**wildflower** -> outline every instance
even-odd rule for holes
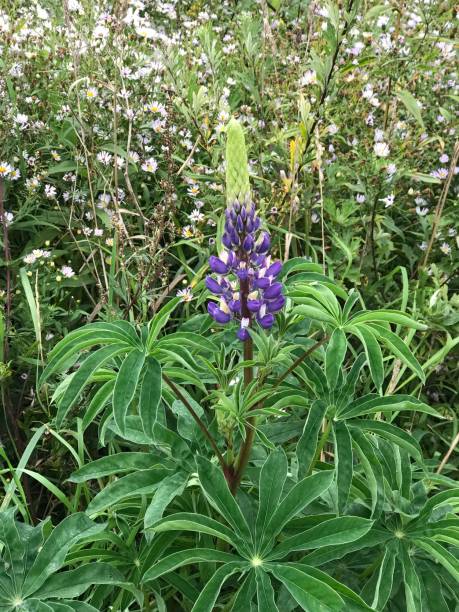
[[[423,242],[419,244],[419,247],[421,251],[426,251],[428,246],[427,242],[423,241]]]
[[[228,126],[227,155],[227,190],[228,204],[225,214],[224,232],[222,238],[224,249],[219,257],[212,255],[209,259],[209,266],[214,274],[206,277],[206,287],[218,298],[218,302],[212,301],[208,303],[208,312],[217,323],[225,324],[234,319],[239,321],[238,337],[242,342],[249,338],[248,330],[255,320],[264,329],[272,328],[275,320],[273,315],[282,309],[285,303],[281,283],[275,280],[283,267],[280,261],[272,262],[268,254],[270,247],[270,236],[268,232],[261,230],[261,221],[256,211],[254,203],[250,201],[250,191],[245,144],[241,125],[233,119]]]
[[[189,196],[194,197],[198,195],[199,193],[199,187],[196,185],[192,185],[188,188],[187,192]]]
[[[390,149],[387,143],[383,142],[376,142],[374,146],[374,154],[379,157],[387,157],[390,153]]]
[[[29,120],[28,116],[26,114],[18,113],[14,118],[13,122],[14,121],[15,125],[19,126],[20,129],[24,129],[27,127]]]
[[[397,169],[396,165],[393,163],[389,163],[386,169],[389,178],[390,178],[396,173]]]
[[[75,273],[71,267],[67,265],[63,265],[60,270],[62,274],[65,278],[70,278],[74,276],[76,274]]]
[[[98,90],[94,87],[90,87],[86,90],[85,95],[86,99],[91,100],[97,97],[98,93]]]
[[[195,223],[197,223],[201,222],[205,219],[205,215],[197,209],[196,209],[192,211],[192,212],[189,216],[190,220]]]
[[[445,242],[443,242],[440,247],[440,249],[445,255],[449,255],[451,252],[451,248],[449,244]]]
[[[301,78],[299,82],[300,86],[314,85],[317,83],[317,75],[315,71],[313,70],[307,70]]]
[[[442,154],[439,158],[440,163],[444,164],[448,163],[449,159],[449,156],[446,154]]]
[[[193,299],[193,295],[191,287],[188,286],[184,289],[178,290],[176,294],[177,296],[181,298],[183,302],[189,302]]]
[[[56,150],[52,150],[51,153],[51,155],[55,161],[59,161],[61,160],[61,156],[60,155]]]
[[[13,169],[13,167],[9,164],[6,162],[0,162],[0,177],[3,177],[9,175]]]
[[[448,169],[444,168],[439,168],[439,169],[432,171],[431,174],[432,176],[441,180],[443,180],[447,178],[448,174]]]
[[[364,194],[357,194],[356,197],[356,201],[359,203],[364,203],[366,200],[366,198]]]
[[[157,169],[158,165],[157,161],[152,157],[144,161],[141,167],[145,172],[151,173],[155,173]]]
[[[109,152],[105,151],[98,152],[96,157],[99,162],[104,165],[107,166],[111,164],[113,157]]]
[[[57,192],[56,187],[52,186],[53,185],[46,184],[45,187],[45,196],[49,199],[55,199],[56,195]]]
[[[328,133],[331,135],[333,135],[337,133],[338,131],[338,127],[334,124],[330,124],[327,129]]]
[[[385,203],[385,208],[391,207],[393,205],[395,198],[394,194],[390,194],[390,195],[384,198],[382,198],[379,200]]]
[[[453,227],[452,227],[448,229],[448,235],[449,237],[453,237],[457,235],[457,230]]]
[[[182,237],[185,238],[192,238],[194,235],[194,230],[192,226],[188,225],[187,225],[182,228]]]
[[[429,208],[427,207],[422,207],[418,205],[415,209],[417,214],[420,216],[426,216],[429,212]]]

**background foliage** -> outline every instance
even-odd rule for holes
[[[81,1],[77,0],[0,3],[0,270],[0,380],[2,409],[0,435],[0,610],[185,610],[238,609],[283,610],[456,610],[458,577],[457,400],[457,214],[457,7],[451,2],[310,2],[302,0],[203,2]],[[233,329],[218,328],[205,311],[207,259],[220,248],[225,204],[225,129],[232,114],[244,127],[252,193],[272,240],[271,255],[284,262],[282,276],[287,303],[272,333],[253,332],[254,359],[244,361]],[[254,441],[247,469],[237,474],[237,454],[253,433]],[[253,382],[243,384],[247,368],[257,369]]]

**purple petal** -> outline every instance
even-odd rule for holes
[[[239,328],[239,330],[237,332],[237,337],[240,339],[238,340],[244,341],[248,340],[250,336],[248,330],[245,328]]]
[[[239,300],[231,300],[228,302],[228,306],[231,311],[234,312],[240,313],[241,307],[241,301]]]
[[[213,293],[217,295],[221,294],[224,290],[216,280],[210,276],[207,276],[206,279],[205,283],[207,288],[208,289]]]
[[[274,323],[274,318],[273,314],[269,313],[264,316],[259,318],[257,318],[257,320],[261,327],[265,329],[269,329]]]
[[[260,254],[265,253],[269,250],[271,242],[270,239],[270,235],[266,232],[264,232],[262,236],[262,237],[261,241],[259,241],[256,247],[256,252]]]
[[[275,261],[267,270],[266,272],[266,276],[270,276],[274,277],[277,276],[280,272],[282,268],[282,264],[280,261]]]
[[[231,238],[229,234],[225,232],[222,237],[222,242],[225,247],[229,249],[232,247],[232,243]]]
[[[254,280],[254,285],[256,288],[266,289],[270,285],[270,281],[269,279],[265,277],[262,277]]]
[[[248,309],[252,312],[258,312],[261,307],[263,302],[260,300],[247,300],[247,305]]]
[[[275,283],[274,283],[266,289],[265,288],[264,294],[264,298],[268,299],[272,299],[276,298],[281,294],[282,288],[282,284],[278,282],[277,282]]]
[[[218,308],[217,308],[214,314],[214,318],[217,322],[221,324],[225,324],[229,322],[231,318],[231,317],[230,313],[226,313],[222,310]]]
[[[267,310],[270,312],[277,312],[281,310],[285,304],[285,297],[282,295],[276,299],[272,301],[268,301],[266,304],[267,306]]]
[[[250,252],[253,248],[254,244],[254,240],[252,234],[248,234],[245,238],[242,247],[243,245],[243,249],[247,252]]]
[[[213,255],[209,257],[209,265],[212,271],[218,274],[226,274],[228,271],[228,266],[221,260],[217,257]]]

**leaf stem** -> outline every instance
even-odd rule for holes
[[[330,337],[327,335],[317,342],[298,357],[288,369],[283,373],[274,386],[273,390],[277,388],[287,377],[291,372],[295,370],[298,365],[318,348],[324,344]]]
[[[187,399],[183,394],[175,383],[163,372],[163,378],[168,385],[182,402],[196,422],[206,438],[207,438],[219,461],[221,467],[226,476],[228,472],[228,466],[213,437],[204,423],[195,411]]]

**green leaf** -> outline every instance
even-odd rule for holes
[[[292,564],[286,564],[282,565],[270,565],[269,569],[277,579],[281,581],[305,612],[342,612],[344,609],[344,601],[334,590],[321,580],[308,574],[304,566],[295,566]]]
[[[35,597],[42,599],[57,598],[76,598],[86,591],[91,586],[97,584],[104,584],[119,585],[124,582],[124,577],[118,570],[107,563],[97,562],[84,565],[76,569],[58,573],[50,577],[39,590],[34,593]]]
[[[253,596],[256,591],[255,572],[251,571],[247,575],[244,581],[241,586],[237,592],[233,603],[231,608],[231,612],[247,612],[251,610],[251,604]]]
[[[401,545],[399,551],[399,559],[402,570],[405,593],[406,612],[419,612],[422,608],[422,598],[420,582],[415,567],[408,550],[407,546]]]
[[[170,471],[165,469],[148,469],[146,470],[140,470],[134,473],[129,474],[114,481],[109,484],[104,488],[93,498],[88,506],[87,511],[88,515],[94,515],[99,513],[108,508],[113,507],[122,500],[145,494],[149,494],[154,492],[164,478],[170,474]]]
[[[324,547],[326,546],[346,544],[358,539],[367,533],[373,525],[373,521],[363,518],[351,516],[339,517],[324,521],[305,531],[284,540],[269,554],[268,559],[280,559],[291,552]]]
[[[273,515],[266,528],[263,540],[264,547],[262,553],[263,554],[270,545],[272,541],[282,530],[286,523],[302,510],[310,503],[326,491],[331,484],[334,475],[334,471],[324,471],[305,478],[299,482],[293,487],[274,511]]]
[[[376,322],[387,322],[418,330],[422,330],[424,331],[428,329],[426,325],[414,320],[402,311],[396,310],[387,310],[363,311],[358,312],[351,317],[346,325],[357,325],[361,323]]]
[[[181,301],[181,297],[176,297],[172,299],[164,306],[160,310],[153,318],[149,325],[149,331],[146,346],[148,352],[151,352],[154,347],[154,344],[161,330],[167,323],[173,311]]]
[[[138,350],[132,350],[124,360],[119,370],[114,388],[113,397],[113,414],[115,422],[122,434],[126,429],[126,417],[135,394],[140,376],[145,360],[145,354]]]
[[[422,129],[425,129],[424,123],[421,114],[420,108],[414,96],[407,90],[400,90],[396,94],[408,111],[415,119],[418,122]]]
[[[85,431],[89,425],[93,422],[96,417],[110,400],[111,396],[112,396],[116,380],[114,377],[113,379],[108,381],[98,389],[92,398],[82,420],[82,430]]]
[[[344,609],[345,611],[352,610],[352,612],[356,612],[358,610],[363,610],[372,612],[372,608],[370,608],[360,596],[347,586],[333,578],[326,573],[314,567],[301,564],[294,564],[298,568],[304,567],[306,572],[311,576],[320,580],[329,586],[338,594],[345,598],[346,604]]]
[[[384,421],[365,419],[360,420],[355,419],[352,423],[351,427],[361,429],[373,433],[394,443],[403,448],[418,461],[422,463],[422,454],[420,446],[415,438],[400,428]]]
[[[308,413],[302,434],[297,444],[296,453],[298,464],[298,476],[301,478],[307,476],[311,470],[317,447],[318,435],[327,410],[327,405],[323,402],[319,400],[313,402]]]
[[[419,363],[403,341],[396,335],[381,325],[374,323],[370,323],[369,325],[379,338],[391,351],[398,358],[419,377],[422,382],[425,382],[425,375]]]
[[[373,528],[367,534],[355,541],[344,545],[326,547],[322,549],[318,549],[307,555],[300,561],[303,563],[318,566],[341,558],[350,553],[368,548],[372,548],[385,543],[393,538],[393,534],[389,531]]]
[[[153,438],[153,433],[155,424],[158,418],[158,408],[160,403],[162,392],[162,377],[161,366],[157,360],[149,356],[146,360],[145,374],[142,383],[140,392],[139,411],[142,422],[142,426],[144,431],[147,436]]]
[[[156,579],[165,574],[185,565],[207,562],[220,563],[241,562],[240,558],[232,554],[212,549],[198,548],[194,548],[189,550],[184,550],[173,553],[162,559],[146,571],[141,579],[143,583]]]
[[[169,504],[176,496],[181,495],[186,485],[188,478],[188,474],[180,471],[165,478],[159,485],[154,494],[153,498],[144,515],[144,528],[147,529],[161,518],[165,510]]]
[[[335,449],[335,464],[337,484],[338,502],[338,508],[339,514],[343,514],[348,500],[353,474],[353,457],[351,436],[345,422],[337,422],[334,427]]]
[[[284,485],[287,475],[287,458],[282,449],[269,455],[260,472],[259,485],[259,505],[255,528],[255,541],[261,543],[265,528],[270,518],[273,508],[276,508],[281,497]]]
[[[49,576],[57,571],[63,565],[69,549],[76,543],[83,538],[89,537],[104,530],[105,524],[97,524],[91,521],[84,513],[80,512],[69,516],[56,526],[46,541],[35,559],[30,570],[27,575],[22,591],[24,596],[29,596],[34,593],[42,586]]]
[[[71,482],[77,483],[84,482],[91,479],[95,479],[114,474],[136,470],[145,470],[161,463],[161,459],[159,456],[143,452],[121,452],[98,459],[83,466],[72,474],[68,479]]]
[[[166,517],[151,525],[150,529],[156,532],[172,531],[192,531],[200,533],[204,533],[221,539],[231,544],[236,547],[238,540],[237,535],[230,529],[221,523],[207,516],[195,513],[176,513]]]
[[[245,518],[230,491],[221,470],[207,459],[198,456],[196,460],[199,478],[205,495],[213,507],[217,509],[225,519],[242,539],[248,542],[252,542],[252,535]]]
[[[395,411],[408,410],[426,413],[436,417],[442,417],[438,412],[423,402],[413,396],[400,394],[379,397],[372,395],[364,396],[355,401],[348,404],[344,410],[339,411],[336,417],[339,420],[353,419],[360,416],[382,412],[390,413]]]
[[[363,345],[365,353],[373,381],[379,393],[381,393],[382,386],[384,379],[384,371],[383,358],[380,346],[371,330],[365,325],[354,325],[348,327],[348,330],[359,338]]]
[[[104,364],[118,355],[126,351],[126,347],[115,344],[99,349],[87,357],[73,376],[64,394],[59,403],[56,418],[57,427],[61,426],[68,413],[77,401],[83,389],[90,380],[92,375]]]
[[[378,518],[382,510],[382,506],[384,497],[383,476],[382,468],[374,449],[363,433],[356,429],[352,430],[353,444],[360,458],[361,463],[366,476],[367,482],[371,495],[371,500],[372,518]]]
[[[275,602],[275,596],[271,581],[267,573],[260,568],[256,568],[255,574],[256,578],[256,582],[258,606],[258,612],[280,612]]]
[[[417,545],[431,555],[431,557],[441,564],[451,575],[459,584],[459,560],[448,550],[444,546],[430,538],[431,539],[423,538],[416,538],[415,541]]]
[[[325,356],[325,365],[326,375],[330,390],[336,387],[338,378],[347,350],[347,342],[346,337],[342,329],[336,328],[332,334],[328,344]]]
[[[384,553],[383,559],[378,571],[373,600],[372,607],[378,610],[384,610],[388,600],[391,594],[393,582],[396,558],[393,550],[388,548]]]
[[[202,590],[200,595],[192,608],[192,612],[212,612],[218,596],[225,581],[234,573],[249,567],[248,562],[240,560],[227,563],[215,571],[211,579],[210,579]]]
[[[336,327],[337,323],[333,317],[324,309],[307,305],[299,305],[294,308],[293,312],[313,320],[328,323]],[[299,301],[294,299],[292,297],[293,301]]]

